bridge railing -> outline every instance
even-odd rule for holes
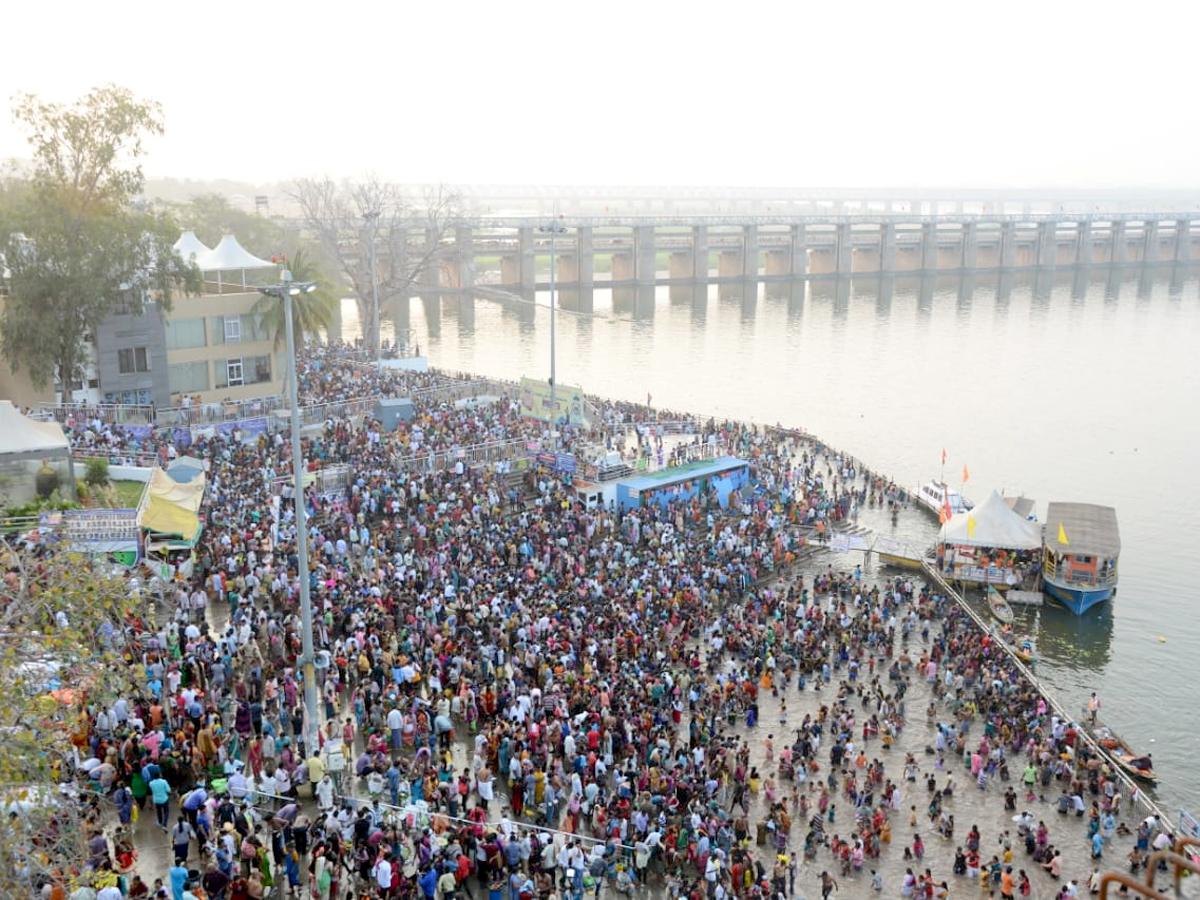
[[[1200,209],[1186,212],[1119,212],[1105,211],[1042,213],[956,213],[918,214],[907,212],[866,211],[855,213],[835,213],[760,215],[667,215],[571,216],[560,220],[567,230],[581,227],[600,228],[625,228],[641,226],[666,227],[721,227],[812,225],[847,225],[879,223],[906,224],[959,223],[1123,222],[1170,222],[1200,219]],[[478,217],[464,217],[455,221],[454,225],[481,229],[508,229],[537,228],[549,220],[544,216],[482,216]]]

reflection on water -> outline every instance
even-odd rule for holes
[[[1032,496],[1042,512],[1049,500],[1079,500],[1116,506],[1122,529],[1121,586],[1116,602],[1082,621],[1054,605],[1020,614],[1035,627],[1042,676],[1067,709],[1080,706],[1093,689],[1105,697],[1105,717],[1121,732],[1157,738],[1153,754],[1165,781],[1159,792],[1173,803],[1200,809],[1200,784],[1189,777],[1189,763],[1200,750],[1200,736],[1186,724],[1195,703],[1187,678],[1200,654],[1200,627],[1181,627],[1177,598],[1192,596],[1193,535],[1200,532],[1200,468],[1189,464],[1200,441],[1200,417],[1179,413],[1200,408],[1200,367],[1193,362],[1200,337],[1200,282],[1194,269],[1161,267],[970,273],[964,276],[908,275],[755,282],[688,283],[561,290],[557,320],[557,376],[592,393],[639,402],[651,391],[656,406],[804,427],[908,487],[937,476],[942,448],[949,453],[948,473],[970,463],[969,495],[980,501],[993,487]],[[511,378],[549,374],[549,294],[504,300],[442,295],[392,305],[388,319],[413,331],[435,365]],[[895,527],[898,535],[922,548],[932,543],[937,523],[908,515]],[[358,320],[349,302],[344,313],[344,336],[354,337]],[[880,535],[893,533],[890,521],[869,523]]]

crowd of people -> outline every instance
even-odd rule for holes
[[[324,350],[307,354],[300,368],[303,395],[316,403],[379,394],[417,397],[415,418],[389,433],[372,419],[332,419],[303,436],[306,465],[349,467],[345,492],[305,496],[318,703],[316,720],[305,710],[296,523],[292,511],[290,442],[282,435],[202,437],[183,449],[165,429],[138,441],[139,450],[197,455],[207,464],[206,524],[188,575],[180,573],[130,634],[136,645],[127,696],[87,706],[90,727],[79,743],[80,770],[112,804],[110,828],[97,831],[89,866],[122,896],[241,898],[296,895],[451,900],[488,891],[489,900],[576,900],[585,892],[662,890],[671,900],[793,896],[798,875],[826,897],[847,877],[882,888],[883,860],[904,855],[903,897],[943,897],[963,878],[1011,897],[1039,882],[1063,886],[1062,843],[1080,841],[1082,822],[1048,825],[1059,794],[1071,799],[1063,819],[1085,818],[1090,854],[1099,860],[1132,806],[1109,768],[1021,674],[1000,644],[930,587],[896,577],[868,587],[861,568],[838,572],[811,549],[817,531],[877,502],[899,507],[895,484],[798,432],[693,418],[690,441],[720,443],[752,466],[753,482],[721,504],[715,492],[673,497],[637,509],[585,505],[568,475],[531,466],[398,466],[421,448],[455,452],[487,441],[548,441],[545,424],[523,419],[515,395],[463,406],[419,398],[450,376],[378,371],[345,354]],[[640,406],[600,401],[594,429],[566,429],[565,444],[663,446],[656,419],[690,420]],[[963,791],[992,792],[1014,828],[989,836],[954,826],[955,798]],[[158,886],[137,877],[139,844],[157,826],[174,860]],[[129,447],[119,429],[82,417],[69,431],[82,444]],[[951,871],[934,874],[921,833],[957,847]],[[1161,841],[1162,829],[1143,823],[1137,841]],[[61,884],[31,885],[50,898]]]

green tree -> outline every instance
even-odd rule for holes
[[[64,553],[40,557],[4,546],[0,553],[6,576],[0,583],[0,732],[4,736],[0,759],[0,893],[2,897],[32,896],[29,881],[46,877],[60,880],[70,890],[87,855],[86,842],[91,814],[86,806],[59,794],[58,785],[72,783],[72,761],[86,731],[86,708],[109,707],[119,695],[129,695],[133,670],[125,637],[129,625],[142,610],[124,579],[111,576],[90,558]]]
[[[304,250],[300,250],[286,260],[294,281],[314,282],[317,288],[310,293],[302,292],[292,297],[293,317],[293,332],[296,348],[302,347],[306,335],[315,335],[319,332],[328,330],[333,321],[339,299],[330,289],[327,281],[320,270],[310,259]],[[285,312],[279,298],[263,295],[252,308],[252,313],[260,318],[268,333],[273,336],[275,349],[280,349],[286,342]]]
[[[70,106],[45,102],[30,94],[17,99],[13,117],[28,133],[34,162],[26,192],[18,192],[0,248],[9,272],[8,295],[3,312],[0,351],[15,372],[23,365],[39,387],[57,377],[65,394],[83,374],[87,345],[99,324],[112,313],[125,310],[140,312],[146,299],[154,299],[167,311],[175,292],[200,290],[200,274],[171,250],[178,228],[168,214],[141,201],[143,140],[163,132],[159,105],[138,99],[124,87],[98,87]]]

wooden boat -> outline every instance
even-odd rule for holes
[[[999,621],[1004,624],[1008,624],[1012,622],[1014,618],[1014,612],[1002,595],[996,588],[989,586],[987,595],[988,605],[993,616]]]
[[[880,563],[885,566],[913,571],[921,571],[923,567],[923,559],[916,557],[898,553],[894,554],[880,551],[878,555]]]
[[[1141,756],[1135,753],[1130,746],[1105,725],[1095,730],[1094,735],[1097,742],[1108,754],[1114,763],[1132,777],[1147,783],[1155,783],[1157,779],[1150,755]]]
[[[1032,664],[1035,658],[1033,640],[1032,636],[1027,634],[1017,637],[1007,625],[1003,628],[994,628],[994,632],[1008,647],[1015,656],[1026,664]]]
[[[871,548],[878,554],[879,562],[885,566],[915,571],[922,571],[924,559],[914,550],[909,546],[895,539],[887,537],[879,537]]]

